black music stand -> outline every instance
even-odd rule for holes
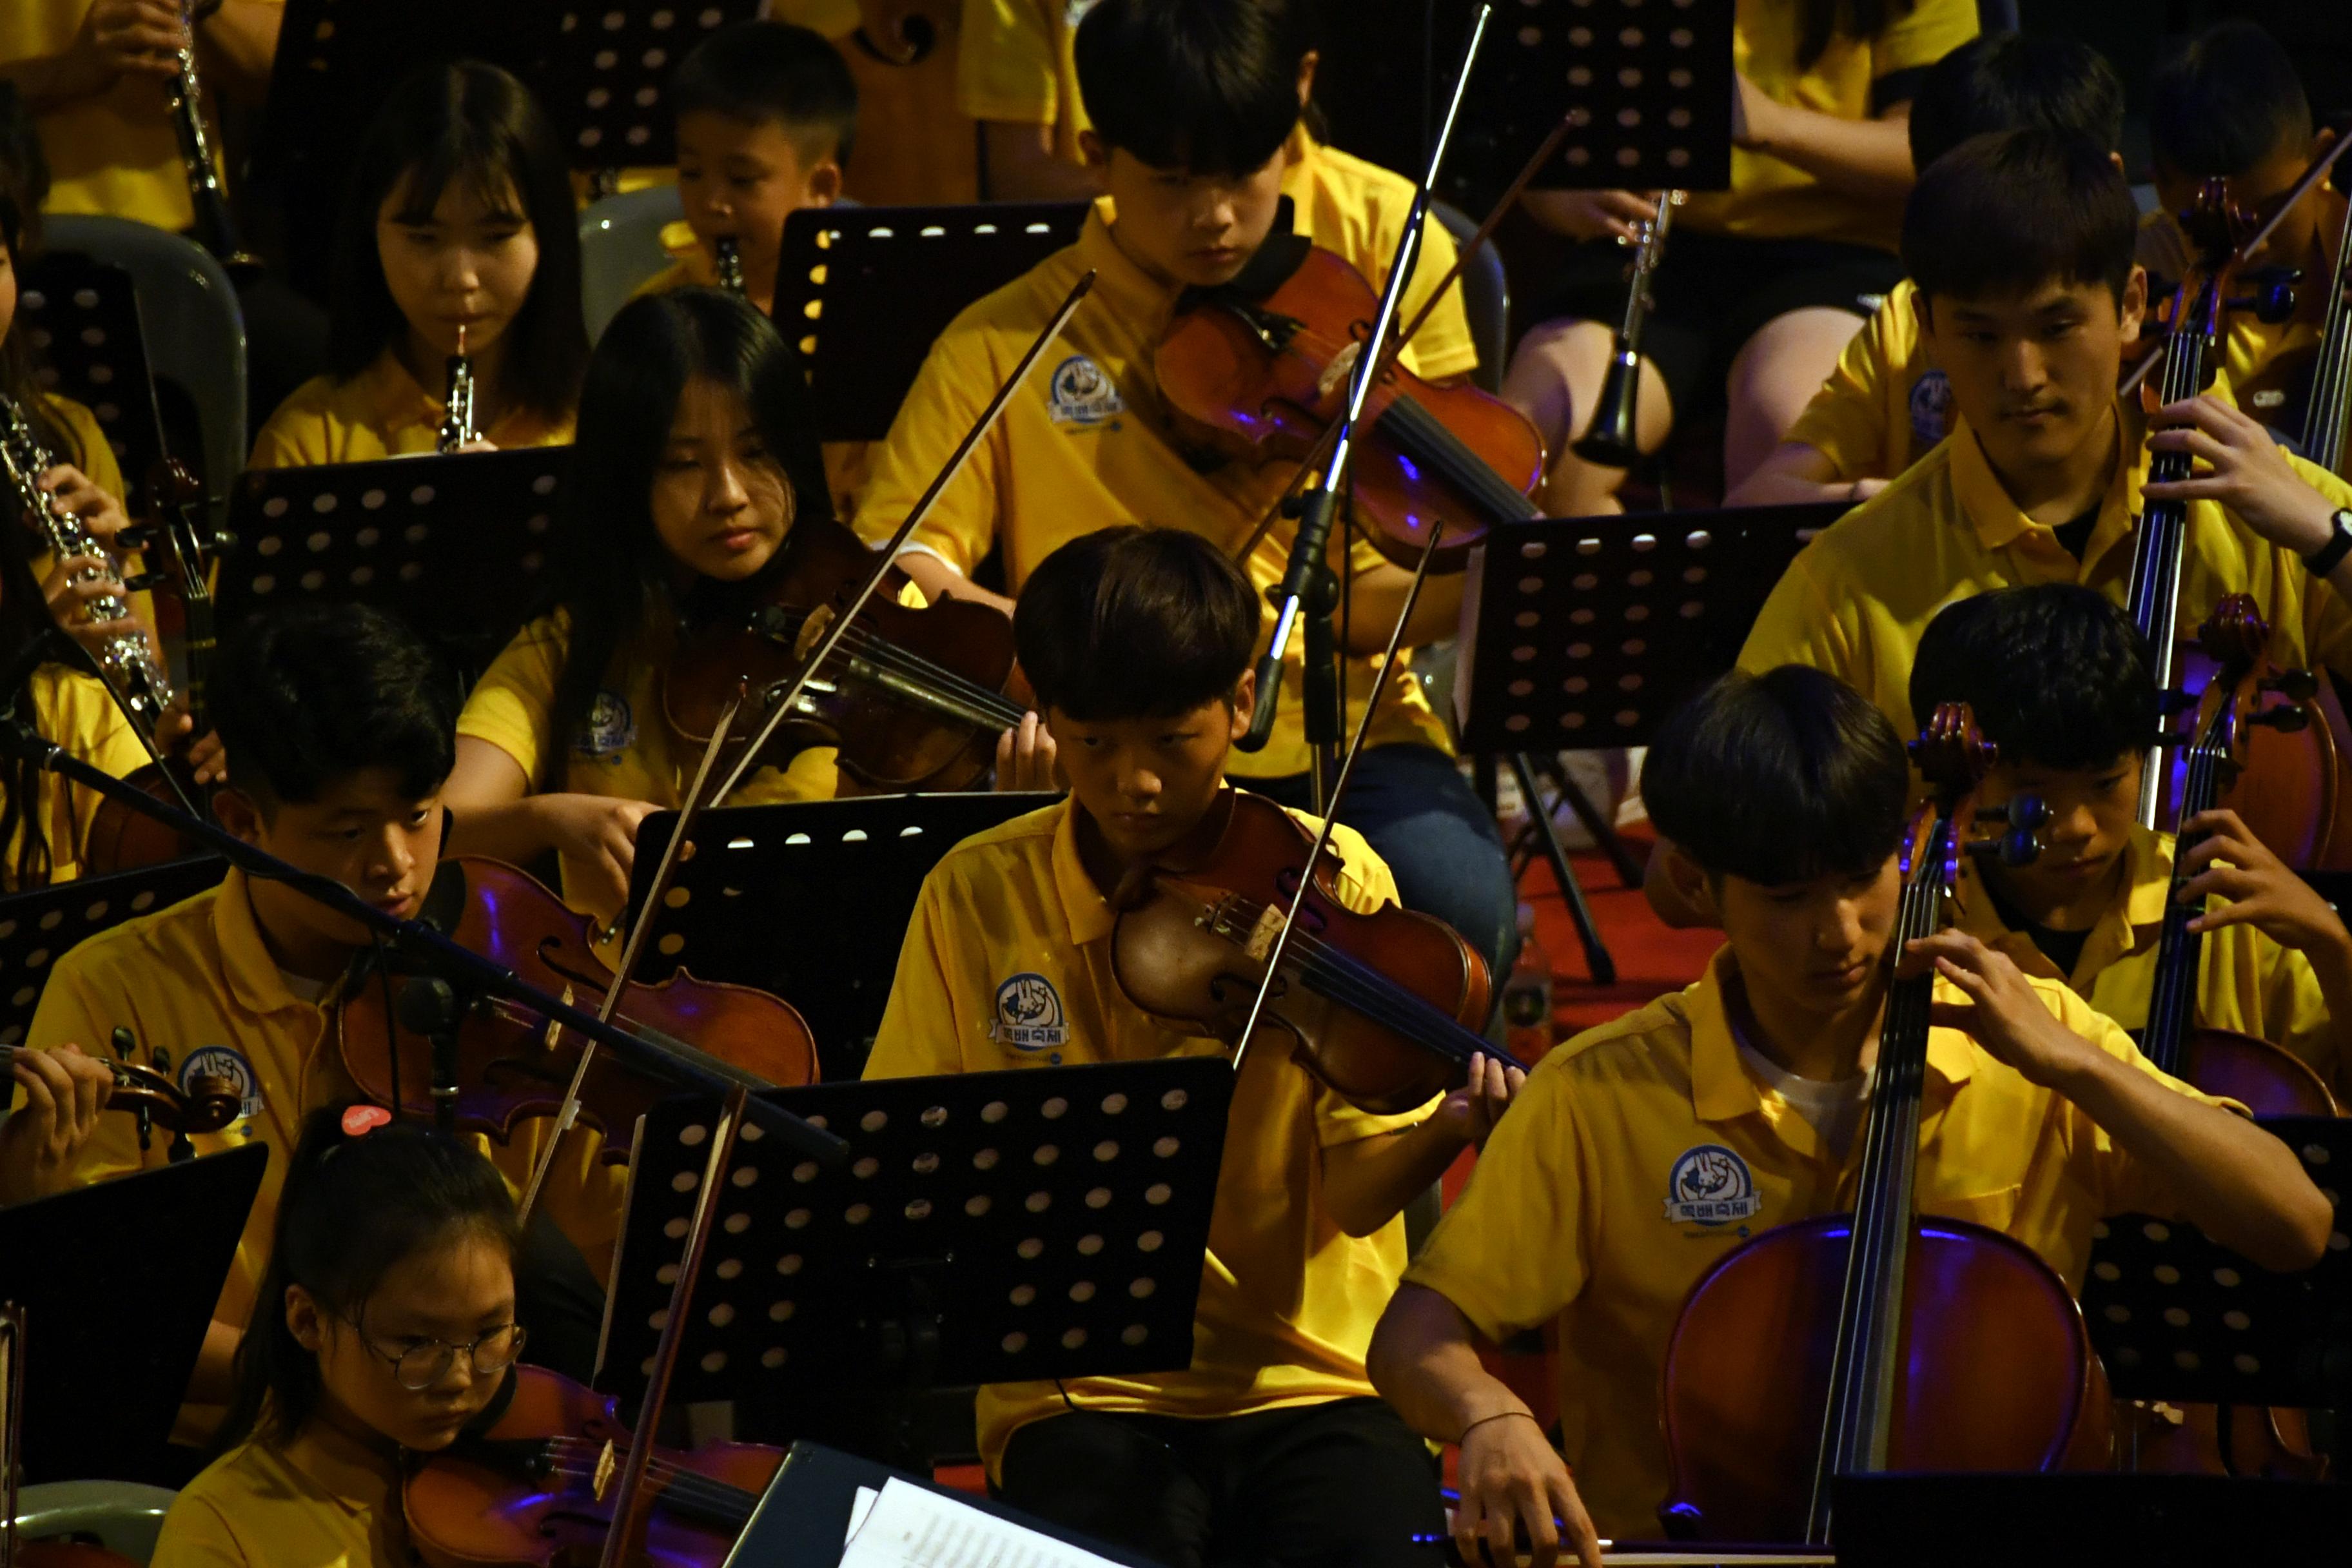
[[[0,1046],[22,1044],[57,958],[87,939],[139,916],[166,908],[219,883],[226,872],[226,861],[208,855],[101,877],[86,878],[0,897]],[[106,1042],[79,1041],[85,1050],[97,1055]]]
[[[782,1408],[849,1392],[911,1394],[933,1387],[1183,1368],[1192,1358],[1192,1321],[1234,1075],[1221,1055],[811,1086],[762,1096],[849,1141],[849,1162],[830,1171],[749,1134],[737,1147],[727,1199],[692,1299],[695,1317],[669,1390],[671,1403],[730,1400]],[[632,1407],[639,1401],[668,1303],[715,1114],[711,1102],[686,1097],[665,1102],[644,1123],[609,1302],[597,1384]]]
[[[166,1458],[165,1445],[268,1159],[268,1147],[257,1144],[123,1176],[0,1211],[0,1298],[24,1304],[26,1311],[26,1457],[27,1482],[99,1478],[180,1480],[187,1468]]]
[[[2081,1297],[2084,1316],[2118,1398],[2258,1406],[2352,1407],[2352,1251],[2345,1247],[2347,1173],[2352,1173],[2352,1121],[2319,1118],[2263,1118],[2261,1123],[2288,1143],[2336,1206],[2336,1220],[2327,1253],[2314,1268],[2292,1276],[2271,1273],[2212,1241],[2188,1222],[2125,1215],[2098,1226]]]
[[[550,8],[555,13],[520,40],[530,57],[518,73],[529,82],[566,142],[573,168],[596,172],[676,163],[674,123],[667,100],[667,81],[677,61],[713,31],[760,16],[761,0],[577,0]]]
[[[122,267],[100,262],[79,251],[52,251],[40,254],[26,270],[18,300],[31,343],[42,362],[37,376],[45,389],[74,399],[92,410],[123,475],[125,507],[134,515],[144,508],[147,475],[166,450],[132,276]]]
[[[1835,1557],[1841,1568],[2208,1568],[2212,1564],[2315,1563],[2338,1560],[2352,1533],[2352,1488],[2336,1483],[2259,1480],[2211,1476],[2074,1472],[2052,1474],[1888,1474],[1839,1476],[1834,1481]]]
[[[367,604],[399,615],[442,646],[469,677],[479,673],[504,647],[541,594],[547,553],[571,468],[572,447],[550,447],[247,471],[236,482],[229,514],[235,544],[222,563],[215,592],[223,626],[289,598]]]
[[[1487,111],[1465,129],[1450,187],[1468,210],[1484,210],[1566,110],[1578,116],[1558,156],[1534,181],[1538,188],[1723,190],[1730,186],[1734,0],[1521,0],[1498,9],[1496,39],[1472,80],[1471,94]]]
[[[657,984],[685,968],[700,980],[746,984],[791,1000],[816,1037],[824,1079],[834,1082],[857,1078],[887,1004],[899,952],[923,880],[947,852],[964,839],[1051,803],[1051,794],[971,793],[874,796],[713,810],[699,818],[692,857],[681,861],[633,977]],[[678,816],[663,811],[640,823],[627,913],[633,923]]]
[[[820,437],[826,441],[869,441],[883,438],[937,336],[968,306],[1076,240],[1089,206],[1083,201],[896,207],[834,207],[793,212],[785,222],[772,314],[784,334],[803,353]]]

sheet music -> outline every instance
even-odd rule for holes
[[[888,1479],[860,1524],[854,1509],[852,1532],[841,1568],[1118,1568],[1108,1559],[1068,1545],[899,1479]],[[863,1507],[866,1491],[860,1488],[859,1506]]]

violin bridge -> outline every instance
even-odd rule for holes
[[[832,605],[826,605],[818,606],[809,613],[802,626],[794,646],[794,656],[803,658],[823,637],[834,619],[835,613]]]
[[[1266,906],[1260,910],[1244,942],[1244,950],[1252,961],[1262,963],[1268,959],[1284,925],[1283,913],[1277,907]]]
[[[1350,376],[1361,348],[1360,341],[1351,341],[1334,355],[1318,378],[1317,391],[1318,402],[1330,397]]]
[[[594,1500],[600,1503],[604,1500],[617,1467],[614,1443],[608,1438],[598,1457],[592,1481],[592,1490]]]
[[[550,1017],[546,1022],[541,1036],[541,1045],[543,1051],[552,1053],[557,1047],[562,1030],[561,1023]],[[564,986],[560,999],[565,1006],[571,1006],[573,1001],[573,988],[568,982]]]

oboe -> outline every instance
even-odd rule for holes
[[[733,237],[719,237],[715,242],[717,282],[722,289],[740,297],[745,295],[747,290],[738,242]]]
[[[94,539],[81,520],[37,486],[40,475],[58,463],[39,440],[25,411],[13,401],[0,396],[0,416],[5,416],[5,430],[0,430],[0,468],[20,499],[28,521],[37,525],[58,561],[93,556],[101,563],[76,570],[71,580],[77,583],[103,581],[117,589],[88,602],[93,620],[120,623],[125,628],[109,636],[96,655],[100,667],[150,736],[173,699],[168,676],[146,632],[131,616],[128,592],[111,554]]]
[[[194,236],[202,247],[223,263],[250,263],[242,249],[219,178],[203,114],[201,90],[194,58],[194,23],[185,4],[181,12],[190,42],[177,52],[177,73],[167,88],[180,155],[192,200]]]
[[[457,331],[457,351],[446,360],[445,412],[437,432],[437,451],[444,453],[454,452],[480,437],[476,425],[474,369],[466,350],[466,328],[461,324]]]
[[[1673,209],[1684,201],[1685,192],[1669,189],[1659,195],[1654,215],[1643,224],[1628,271],[1629,291],[1624,317],[1614,344],[1602,387],[1588,433],[1570,446],[1580,458],[1607,468],[1628,468],[1638,459],[1636,420],[1641,342],[1647,313],[1654,306],[1650,286],[1663,257]]]

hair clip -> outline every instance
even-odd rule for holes
[[[391,1123],[394,1119],[389,1109],[372,1104],[356,1104],[347,1108],[341,1115],[341,1127],[346,1137],[356,1138]]]

